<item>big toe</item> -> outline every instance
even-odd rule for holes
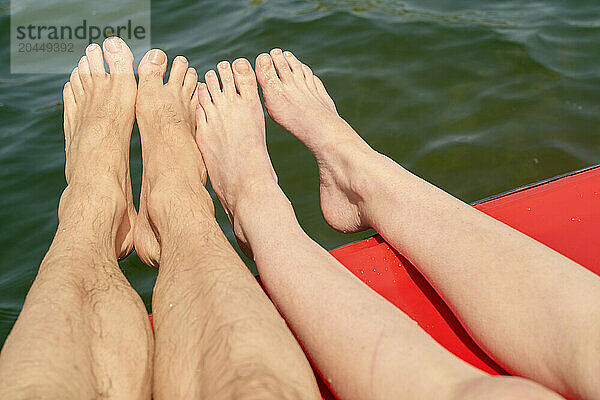
[[[102,52],[100,47],[97,43],[92,43],[85,50],[88,63],[91,75],[95,78],[100,77],[105,77],[106,73],[104,65],[104,60]]]
[[[133,55],[130,49],[122,39],[118,37],[110,37],[105,40],[103,44],[104,56],[107,64],[108,64],[111,75],[122,74],[133,74]]]
[[[241,58],[234,61],[233,66],[233,72],[235,84],[236,87],[241,96],[244,97],[257,96],[257,91],[256,78],[249,61],[244,58]]]
[[[146,86],[154,86],[163,84],[165,74],[167,66],[167,56],[161,49],[153,49],[146,53],[139,65],[138,70],[140,81],[139,85],[140,89]]]
[[[271,56],[267,53],[263,53],[258,56],[256,60],[256,75],[257,79],[263,90],[267,89],[271,86],[281,84],[273,63]]]

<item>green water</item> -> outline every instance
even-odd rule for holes
[[[152,45],[164,49],[171,58],[183,53],[202,74],[218,62],[243,56],[253,60],[257,54],[276,46],[292,50],[321,76],[342,114],[375,148],[467,202],[518,186],[600,162],[600,144],[597,127],[600,122],[600,3],[596,1],[569,0],[517,1],[467,0],[373,1],[153,1],[152,3]],[[9,74],[9,2],[0,0],[1,57],[0,80],[0,345],[8,334],[55,230],[58,198],[64,187],[61,89],[68,76]],[[293,137],[268,120],[267,125],[269,149],[282,186],[293,203],[303,228],[328,250],[368,234],[342,235],[327,227],[319,212],[317,168],[309,152]],[[121,264],[126,274],[149,307],[156,274],[133,255]],[[131,161],[134,194],[139,192],[141,169],[140,142],[137,130],[132,138]],[[221,209],[217,206],[218,220],[230,239],[234,237]]]

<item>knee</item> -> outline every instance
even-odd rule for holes
[[[595,399],[600,399],[600,351],[593,351],[587,356],[590,358],[590,362],[585,366],[581,367],[576,375],[571,377],[575,387],[573,391],[576,393],[577,397]]]
[[[52,400],[64,400],[86,398],[98,398],[98,393],[88,390],[88,386],[77,382],[67,382],[65,377],[53,376],[49,373],[41,375],[34,373],[26,377],[20,377],[11,382],[3,382],[3,386],[0,390],[0,399],[23,400],[43,399]]]
[[[222,393],[222,396],[212,396],[210,398],[228,400],[299,400],[304,398],[293,385],[275,376],[268,368],[251,367],[245,369],[224,385],[221,387],[226,388]]]
[[[458,388],[453,398],[464,400],[511,400],[515,399],[532,400],[564,400],[561,396],[534,382],[523,378],[503,376],[498,377],[488,376],[484,376],[464,382]]]
[[[596,318],[591,327],[582,331],[577,338],[578,347],[572,347],[567,359],[562,364],[560,379],[565,383],[565,391],[573,394],[573,397],[580,398],[600,399],[600,318]]]

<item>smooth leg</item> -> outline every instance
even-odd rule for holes
[[[136,227],[136,250],[147,263],[160,267],[154,292],[153,311],[156,345],[153,394],[155,399],[317,399],[318,392],[314,375],[299,345],[252,275],[234,251],[215,220],[212,200],[205,189],[206,173],[201,155],[194,142],[195,116],[197,104],[197,75],[182,56],[175,58],[168,84],[162,82],[167,63],[166,55],[158,50],[152,50],[139,66],[140,84],[137,106],[138,123],[140,128],[144,166],[140,214]],[[221,71],[229,65],[220,65]]]
[[[240,95],[224,102],[212,76],[206,76],[207,86],[199,88],[200,109],[197,114],[197,143],[202,152],[216,193],[232,221],[237,238],[248,245],[253,254],[264,285],[329,386],[340,399],[508,399],[520,394],[529,399],[555,399],[560,398],[531,382],[516,378],[492,378],[463,362],[446,351],[397,308],[371,290],[306,235],[299,226],[290,203],[278,186],[266,148],[264,122],[253,77],[246,60],[238,60],[234,65],[234,79]],[[281,79],[292,82],[289,68],[281,74]],[[319,107],[330,108],[331,104],[323,102]]]
[[[388,158],[372,150],[338,114],[321,81],[289,52],[276,51],[259,58],[257,74],[270,116],[303,141],[316,157],[321,175],[321,207],[328,224],[346,233],[372,226],[393,246],[415,264],[452,308],[471,335],[492,357],[513,373],[533,379],[571,398],[600,399],[600,280],[596,275],[532,239],[487,216],[407,171]]]
[[[59,224],[56,235],[27,296],[23,309],[0,354],[0,399],[96,399],[151,399],[153,338],[144,304],[119,270],[117,256],[126,254],[132,247],[130,218],[135,215],[131,202],[128,165],[129,141],[133,124],[136,87],[131,64],[133,59],[128,48],[117,38],[113,44],[110,39],[104,43],[104,56],[110,68],[110,74],[105,73],[102,51],[98,45],[91,45],[64,90],[67,165],[65,171],[68,185],[61,198],[59,208]]]

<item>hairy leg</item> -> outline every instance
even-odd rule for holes
[[[407,171],[388,158],[372,150],[338,114],[321,81],[290,52],[275,51],[263,57],[256,72],[264,92],[266,106],[272,118],[302,140],[317,158],[321,179],[321,207],[328,224],[345,233],[372,226],[391,244],[416,265],[448,303],[477,342],[496,360],[513,373],[533,379],[572,398],[597,399],[600,395],[600,279],[594,274],[545,246],[476,210]]]
[[[141,300],[122,274],[117,263],[117,256],[125,254],[132,246],[130,231],[131,203],[128,165],[129,141],[133,125],[136,85],[132,67],[133,56],[121,39],[108,39],[104,44],[105,58],[110,68],[110,74],[105,73],[102,51],[98,45],[90,45],[64,90],[66,155],[67,163],[65,170],[68,185],[61,198],[59,208],[59,225],[54,239],[28,294],[22,311],[0,355],[0,399],[80,399],[95,398],[118,399],[150,399],[153,345],[153,339],[145,308]]]
[[[153,299],[153,310],[156,344],[154,379],[154,399],[318,399],[318,391],[313,373],[299,345],[252,275],[232,248],[215,220],[212,200],[205,188],[206,172],[201,155],[194,142],[195,116],[197,104],[197,74],[182,56],[174,60],[168,83],[162,85],[167,63],[166,55],[161,50],[154,50],[146,55],[139,68],[140,83],[137,105],[137,116],[141,134],[144,169],[140,213],[135,233],[136,249],[146,262],[160,267]],[[223,71],[231,72],[228,64],[219,64],[225,92],[231,88]],[[230,107],[230,117],[235,118],[236,108]],[[215,71],[207,75],[216,80]]]
[[[309,238],[299,226],[290,203],[277,185],[266,147],[264,122],[258,101],[254,78],[245,61],[234,62],[234,79],[240,95],[249,104],[233,114],[228,102],[221,103],[219,85],[207,76],[207,87],[198,88],[201,107],[198,112],[197,142],[205,159],[213,187],[232,221],[237,238],[248,245],[254,255],[263,283],[308,353],[335,394],[342,399],[389,399],[393,398],[416,399],[482,399],[482,393],[477,387],[496,388],[486,399],[503,399],[519,391],[533,394],[524,398],[554,399],[559,398],[531,383],[514,378],[495,380],[451,355],[428,336],[408,317],[357,279],[328,253]]]

